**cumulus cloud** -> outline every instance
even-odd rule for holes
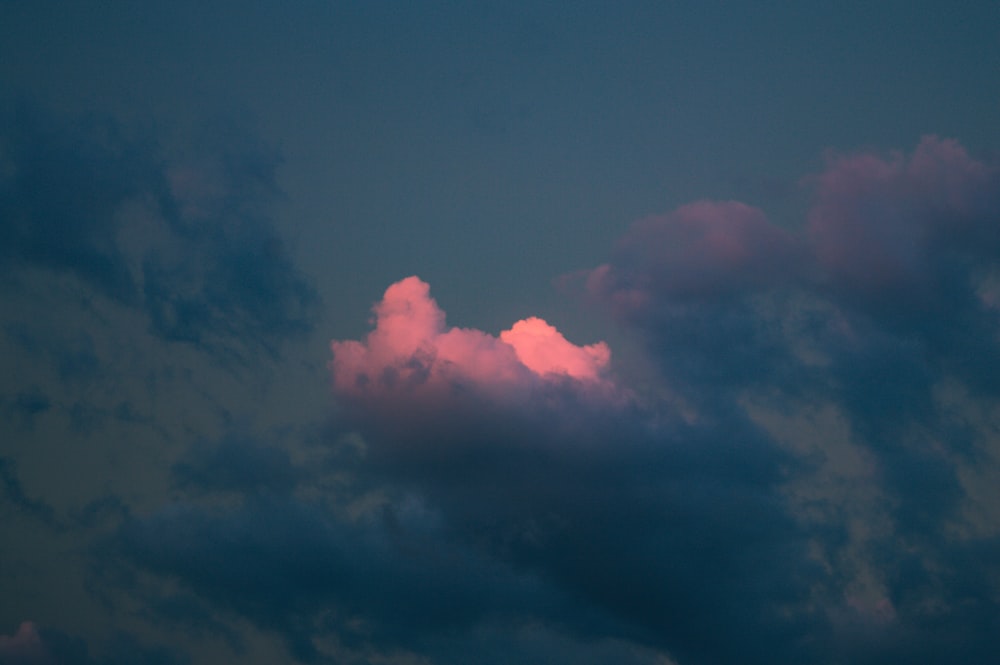
[[[449,328],[427,285],[413,276],[391,286],[375,308],[374,328],[364,341],[333,341],[331,369],[335,397],[346,406],[343,423],[358,428],[367,446],[363,467],[380,479],[415,489],[440,515],[450,534],[501,566],[530,571],[589,611],[569,613],[554,625],[574,636],[627,640],[695,662],[741,656],[748,662],[766,662],[768,636],[796,628],[781,619],[776,607],[804,603],[812,574],[803,536],[796,533],[776,494],[782,465],[790,461],[750,420],[735,413],[708,413],[693,426],[667,404],[643,405],[614,383],[608,373],[609,351],[606,345],[575,346],[540,318],[525,319],[495,337],[479,331]],[[737,619],[748,630],[723,645],[708,635]],[[753,214],[734,223],[739,235],[753,236],[760,220]],[[522,620],[553,621],[532,602],[521,609]],[[726,596],[732,583],[745,588],[739,611]],[[734,256],[724,241],[706,240],[705,251]],[[717,549],[712,542],[744,543],[741,548]]]
[[[575,653],[586,663],[600,653],[624,663],[733,661],[771,663],[781,635],[804,635],[817,621],[807,606],[818,571],[808,555],[808,540],[781,501],[782,469],[793,461],[745,416],[714,413],[692,425],[661,403],[655,409],[627,397],[611,378],[607,345],[577,346],[540,318],[526,319],[498,335],[450,327],[426,284],[413,276],[390,286],[375,308],[374,327],[363,341],[333,341],[332,380],[335,397],[344,408],[337,425],[358,444],[355,462],[304,472],[276,450],[235,440],[192,452],[174,468],[176,487],[187,494],[150,515],[129,515],[101,557],[172,580],[170,593],[191,593],[226,616],[237,615],[283,636],[291,655],[302,661],[372,662],[392,649],[443,664],[468,662],[469,652],[481,650],[487,662],[523,653],[526,659],[560,662],[558,653]],[[331,496],[326,474],[349,472],[352,482]],[[799,648],[786,643],[780,653],[792,658]]]
[[[876,615],[887,628],[854,632],[837,618],[829,624],[834,631],[845,630],[842,659],[852,661],[914,655],[913,643],[928,662],[946,662],[946,644],[961,644],[975,660],[988,649],[988,632],[956,628],[970,620],[995,621],[996,590],[983,595],[960,579],[973,551],[994,549],[998,515],[990,514],[991,527],[978,538],[955,540],[954,532],[968,533],[965,513],[977,500],[967,477],[976,460],[989,460],[995,478],[997,454],[986,426],[971,426],[964,411],[971,403],[992,404],[998,390],[1000,321],[989,297],[1000,252],[1000,180],[996,166],[976,160],[956,141],[926,136],[912,153],[830,155],[824,172],[802,181],[814,191],[814,201],[801,227],[785,230],[770,224],[761,212],[737,203],[700,203],[636,224],[618,245],[610,262],[583,274],[586,292],[642,333],[650,357],[673,388],[707,414],[748,413],[748,405],[775,413],[819,408],[838,414],[848,431],[846,442],[822,444],[824,436],[809,427],[779,433],[800,450],[814,450],[819,468],[791,476],[817,484],[837,482],[882,497],[886,504],[857,507],[849,489],[832,490],[810,506],[829,516],[855,512],[853,527],[835,517],[815,524],[830,535],[843,527],[844,540],[820,538],[815,542],[833,564],[827,590],[868,585],[867,626]],[[844,478],[841,458],[856,445],[871,457],[874,474]],[[996,572],[983,558],[973,568],[984,578]],[[954,390],[965,396],[966,406],[947,397]],[[860,603],[847,593],[855,622]]]
[[[827,289],[854,306],[896,307],[899,299],[920,306],[942,306],[948,288],[966,288],[970,285],[951,282],[965,267],[960,260],[989,261],[1000,248],[1000,233],[995,222],[1000,203],[1000,174],[996,167],[972,158],[958,142],[927,135],[909,156],[895,151],[887,158],[873,153],[829,154],[825,172],[803,179],[815,191],[815,201],[801,230],[786,230],[770,222],[763,211],[738,202],[704,201],[683,206],[670,214],[638,221],[618,243],[611,262],[585,273],[587,290],[593,295],[634,313],[688,300],[707,301],[781,286],[795,286],[817,291]]]
[[[924,138],[910,156],[895,152],[888,159],[868,153],[829,156],[827,170],[810,180],[817,188],[817,200],[808,217],[808,236],[826,279],[837,289],[858,299],[873,298],[876,305],[890,305],[889,299],[905,298],[914,305],[933,305],[935,300],[947,296],[941,289],[948,286],[948,264],[957,253],[983,260],[1000,249],[1000,236],[994,219],[1000,204],[997,169],[972,158],[958,142],[930,136]]]
[[[583,347],[572,344],[556,328],[539,318],[533,317],[519,321],[496,337],[478,330],[447,327],[444,313],[430,295],[429,286],[414,275],[391,285],[375,308],[375,327],[364,342],[349,340],[331,342],[333,358],[330,364],[336,392],[343,397],[363,399],[380,398],[387,394],[418,393],[439,393],[458,385],[492,394],[523,392],[545,382],[573,382],[583,387],[605,386],[611,351],[603,341]]]
[[[593,270],[587,275],[587,289],[611,300],[624,313],[636,313],[660,295],[679,301],[732,296],[775,284],[794,275],[801,261],[801,242],[790,233],[770,223],[763,211],[739,202],[702,201],[682,206],[669,215],[651,217],[637,222],[618,243],[612,261]]]

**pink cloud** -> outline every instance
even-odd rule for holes
[[[795,270],[801,258],[798,238],[770,223],[762,211],[739,202],[699,201],[679,208],[666,215],[651,217],[637,222],[619,242],[612,261],[589,272],[586,277],[586,288],[593,295],[612,300],[619,308],[627,312],[641,309],[658,296],[680,299],[726,296],[767,285]]]
[[[375,326],[364,341],[336,340],[331,342],[333,357],[330,365],[335,393],[342,397],[361,399],[397,394],[413,397],[436,397],[459,386],[474,389],[493,396],[515,394],[533,386],[546,383],[568,383],[583,388],[609,385],[606,375],[610,362],[610,350],[604,342],[583,346],[573,345],[556,328],[539,318],[533,317],[519,321],[496,337],[480,330],[447,327],[444,313],[430,295],[429,285],[413,275],[391,285],[374,308]]]
[[[0,635],[0,662],[22,665],[47,665],[53,662],[51,656],[42,641],[38,633],[37,627],[32,621],[23,621],[14,635],[10,636]]]
[[[510,330],[503,331],[500,335],[500,339],[514,348],[520,362],[538,375],[564,375],[582,380],[598,380],[601,374],[610,362],[610,348],[603,342],[581,347],[573,345],[553,326],[538,317],[530,317],[514,324]]]
[[[885,158],[871,154],[830,157],[826,172],[807,180],[817,184],[817,202],[808,216],[808,235],[819,264],[834,284],[864,293],[889,295],[931,288],[934,279],[932,259],[951,249],[976,254],[998,246],[994,220],[1000,201],[994,170],[971,158],[957,141],[925,136],[909,158],[898,151]]]
[[[880,305],[890,302],[919,307],[947,301],[956,270],[966,260],[993,262],[1000,249],[1000,173],[995,167],[976,160],[956,141],[927,135],[909,156],[897,151],[885,156],[867,152],[850,155],[830,154],[825,171],[803,181],[815,188],[815,200],[801,229],[787,230],[771,223],[760,209],[735,201],[700,201],[636,222],[619,241],[609,262],[566,279],[582,281],[587,294],[612,306],[624,318],[641,317],[678,303],[714,301],[782,286],[844,297],[851,301]]]

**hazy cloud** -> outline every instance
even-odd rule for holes
[[[20,103],[0,122],[0,259],[9,269],[39,268],[73,276],[115,302],[144,311],[152,333],[166,340],[190,343],[221,354],[262,349],[274,354],[283,340],[309,331],[315,321],[318,298],[312,286],[295,266],[275,226],[274,209],[281,196],[274,177],[278,156],[261,148],[250,135],[229,129],[212,133],[213,141],[201,141],[202,156],[168,159],[152,136],[136,137],[111,118],[96,116],[65,119]],[[68,372],[88,371],[86,355],[67,356],[61,368]]]

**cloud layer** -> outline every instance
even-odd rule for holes
[[[107,117],[61,117],[22,103],[4,111],[0,122],[0,262],[8,279],[33,268],[75,278],[104,298],[144,314],[151,333],[164,340],[195,345],[205,350],[245,355],[262,349],[274,355],[285,340],[306,333],[315,322],[318,299],[312,286],[293,263],[275,226],[274,208],[281,195],[274,176],[278,158],[249,135],[230,126],[206,128],[190,155],[168,159],[153,136],[135,136],[119,123]]]
[[[244,648],[238,624],[279,635],[291,657],[302,662],[466,663],[474,652],[482,662],[767,663],[985,662],[992,654],[1000,597],[995,581],[1000,532],[995,487],[1000,480],[996,403],[1000,365],[998,290],[1000,183],[995,167],[974,159],[953,141],[928,137],[911,153],[830,155],[823,173],[803,179],[815,200],[799,226],[785,229],[745,203],[701,201],[637,222],[614,247],[607,262],[582,274],[583,292],[638,338],[654,376],[648,389],[628,385],[613,371],[608,344],[576,345],[543,319],[528,317],[498,334],[449,326],[427,283],[413,276],[391,284],[373,309],[372,329],[363,339],[331,341],[332,422],[309,442],[228,433],[195,442],[169,468],[170,499],[141,513],[113,503],[106,536],[95,551],[102,588],[122,589],[155,620]],[[7,495],[25,515],[48,515],[7,464]],[[43,631],[27,625],[0,649],[54,648]],[[29,419],[45,412],[44,401],[29,394],[12,403]],[[66,360],[67,378],[90,370],[82,350]],[[193,220],[212,207],[203,202],[183,214]]]

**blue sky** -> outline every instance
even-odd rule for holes
[[[220,3],[7,3],[0,5],[0,521],[0,663],[249,662],[428,663],[849,663],[986,658],[1000,614],[997,414],[1000,362],[1000,133],[1000,10],[989,3]]]

